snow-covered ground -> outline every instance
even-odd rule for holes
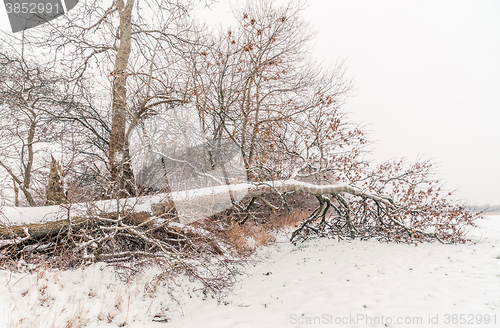
[[[380,243],[376,241],[338,241],[331,239],[314,239],[296,246],[291,245],[285,237],[280,237],[275,245],[261,249],[252,265],[248,267],[230,295],[220,305],[212,298],[205,299],[197,284],[183,278],[168,283],[154,278],[159,272],[153,269],[138,276],[134,281],[125,282],[111,268],[101,264],[78,270],[48,272],[39,270],[32,273],[0,271],[0,327],[20,326],[27,327],[116,327],[126,323],[125,327],[274,327],[500,327],[500,216],[489,216],[469,235],[478,243],[463,245],[442,245],[438,243],[414,245]]]

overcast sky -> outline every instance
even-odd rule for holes
[[[367,124],[372,139],[377,141],[373,154],[375,161],[404,157],[412,163],[418,156],[434,159],[439,165],[438,170],[448,189],[458,189],[457,196],[474,204],[500,204],[500,1],[421,0],[415,1],[391,0],[311,0],[305,13],[318,33],[315,41],[314,56],[330,65],[341,59],[347,59],[348,75],[355,79],[356,91],[345,107],[356,122]],[[224,0],[213,6],[212,20],[225,21],[224,14],[229,11],[228,0]]]
[[[341,59],[347,59],[348,75],[355,79],[356,91],[345,107],[356,122],[367,124],[372,139],[377,141],[373,154],[375,161],[404,157],[413,162],[418,156],[434,159],[439,165],[439,172],[449,189],[459,189],[457,195],[473,204],[500,204],[500,0],[448,0],[414,0],[310,0],[310,5],[305,13],[318,33],[315,43],[314,56],[330,65]],[[227,21],[230,0],[220,0],[210,13],[211,21]],[[0,28],[5,30],[7,25],[5,13],[0,9]]]

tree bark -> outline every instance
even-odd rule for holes
[[[46,194],[47,199],[46,201],[46,205],[58,205],[64,202],[66,197],[65,196],[63,183],[62,178],[62,172],[61,167],[55,158],[51,154],[51,163],[48,182],[46,190]]]
[[[131,51],[131,25],[132,11],[134,0],[128,0],[125,5],[123,0],[118,0],[116,4],[120,18],[119,35],[119,40],[120,44],[115,61],[115,68],[113,74],[112,97],[112,119],[109,148],[109,156],[111,175],[116,188],[119,192],[119,196],[133,196],[135,193],[133,180],[134,178],[130,161],[128,140],[126,140],[127,97],[127,68]]]

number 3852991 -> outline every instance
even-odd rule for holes
[[[6,10],[8,15],[12,13],[17,14],[44,14],[59,13],[59,12],[63,13],[63,9],[59,4],[55,4],[47,3],[48,4],[40,3],[13,3],[15,4],[10,3],[6,3]]]

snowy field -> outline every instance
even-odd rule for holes
[[[282,236],[276,244],[261,250],[228,297],[219,305],[215,299],[206,299],[199,289],[200,285],[181,278],[168,284],[155,278],[158,272],[151,270],[140,275],[134,281],[126,282],[109,267],[101,264],[78,270],[64,272],[39,270],[31,273],[0,271],[0,327],[214,327],[220,328],[277,327],[500,327],[500,216],[487,216],[470,235],[477,243],[464,245],[421,244],[417,247],[403,244],[383,244],[376,241],[338,241],[330,239],[317,239],[293,246]]]

